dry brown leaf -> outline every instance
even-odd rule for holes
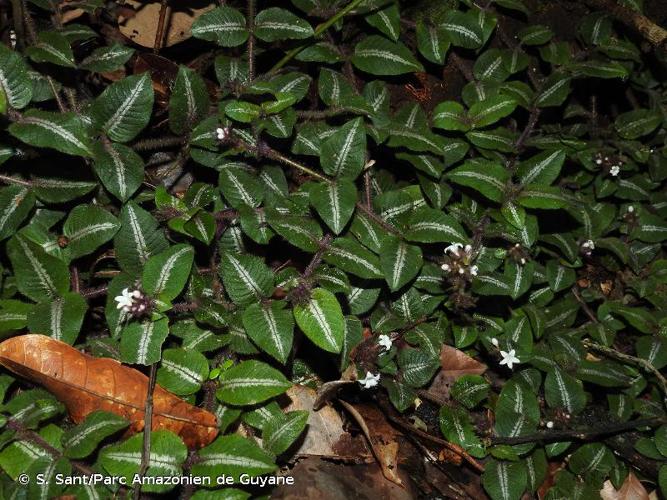
[[[397,438],[400,434],[387,422],[382,412],[374,406],[361,404],[354,406],[340,399],[339,401],[353,417],[362,430],[369,443],[386,479],[398,485],[404,484],[399,476],[398,461],[399,443],[398,445]]]
[[[134,42],[142,46],[150,48],[154,47],[161,6],[161,1],[143,2],[132,0],[127,0],[124,5],[125,8],[132,8],[136,12],[131,16],[121,15],[118,20],[120,32]],[[216,6],[215,2],[195,0],[187,2],[175,2],[168,10],[166,32],[163,46],[170,47],[191,37],[191,27],[195,19]]]
[[[464,353],[458,349],[448,345],[443,345],[440,354],[440,359],[441,369],[431,383],[426,392],[431,398],[440,401],[447,401],[450,397],[450,387],[457,379],[464,375],[480,375],[486,372],[487,366]]]
[[[602,489],[599,493],[602,500],[649,500],[649,494],[642,484],[632,472],[630,472],[619,490],[616,490],[609,480],[605,481]]]
[[[317,411],[312,410],[318,394],[307,386],[295,385],[286,392],[291,401],[284,411],[305,410],[309,412],[308,424],[305,436],[298,449],[295,450],[293,456],[297,458],[305,456],[316,456],[346,460],[361,461],[373,461],[373,456],[360,435],[353,436],[343,429],[343,421],[337,411],[329,406],[325,406]]]
[[[110,358],[96,358],[81,352],[67,344],[44,335],[30,334],[12,338],[0,343],[0,364],[15,373],[43,386],[65,405],[72,420],[76,423],[83,421],[88,414],[96,410],[103,410],[122,416],[131,422],[127,434],[143,431],[145,403],[149,377]],[[216,417],[212,413],[189,404],[156,384],[153,400],[154,404],[152,430],[166,429],[180,435],[189,448],[199,448],[209,444],[218,434]]]

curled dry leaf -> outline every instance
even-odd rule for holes
[[[122,416],[131,422],[127,434],[139,433],[144,427],[144,415],[148,378],[140,372],[109,358],[96,358],[80,352],[67,344],[43,335],[29,334],[12,338],[0,343],[0,364],[19,375],[43,386],[55,395],[67,408],[71,419],[76,423],[83,421],[88,414],[96,410],[103,410]],[[156,384],[154,398],[152,430],[169,430],[179,435],[189,448],[200,448],[211,442],[218,434],[216,417],[212,413],[189,404]]]
[[[161,6],[161,1],[150,2],[129,0],[124,3],[125,10],[134,9],[132,14],[121,13],[118,20],[121,33],[139,45],[150,48],[154,47]],[[215,3],[204,1],[196,0],[189,2],[177,2],[169,9],[167,17],[168,21],[164,42],[164,47],[169,47],[188,39],[191,37],[191,26],[198,17],[215,7]]]
[[[619,490],[616,490],[609,480],[605,481],[602,489],[599,493],[602,500],[649,500],[649,494],[642,484],[632,472],[630,472]]]
[[[440,354],[440,359],[441,369],[433,380],[426,393],[434,399],[441,401],[445,401],[449,399],[449,394],[450,386],[459,378],[464,375],[481,375],[486,371],[487,366],[464,353],[460,350],[448,345],[443,344]]]

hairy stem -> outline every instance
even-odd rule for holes
[[[156,384],[157,368],[157,363],[153,363],[150,368],[149,380],[146,398],[144,416],[144,425],[143,444],[140,468],[139,473],[140,477],[144,477],[148,468],[150,462],[151,438],[153,410],[153,397]],[[137,500],[141,497],[141,484],[134,489],[134,499]]]

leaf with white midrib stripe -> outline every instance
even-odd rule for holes
[[[412,53],[406,46],[399,42],[393,42],[383,37],[375,35],[371,35],[366,37],[355,46],[354,54],[352,58],[352,62],[356,67],[373,75],[397,75],[412,72],[423,71],[423,66],[417,61]]]
[[[263,447],[275,455],[279,455],[288,449],[304,430],[308,420],[309,412],[304,410],[298,410],[286,413],[282,418],[273,418],[269,420],[262,430]]]
[[[83,422],[68,430],[64,433],[61,440],[65,448],[64,455],[70,458],[84,458],[92,453],[103,439],[128,426],[129,422],[123,418],[113,413],[99,410],[89,414]]]
[[[316,184],[310,189],[309,194],[310,203],[316,210],[325,222],[336,235],[341,233],[354,213],[357,196],[357,191],[353,182],[345,179],[340,179],[334,182],[325,182]]]
[[[179,348],[164,349],[157,375],[157,382],[162,387],[175,394],[182,396],[192,394],[198,391],[208,376],[209,370],[208,362],[204,355],[196,351]]]
[[[392,291],[396,291],[411,280],[418,274],[423,262],[421,248],[417,246],[408,244],[396,237],[391,235],[384,238],[383,251],[380,256],[380,263],[385,279]]]
[[[218,437],[215,441],[197,452],[199,459],[192,467],[191,473],[196,476],[208,477],[215,483],[216,478],[226,475],[237,480],[242,473],[251,476],[270,473],[277,468],[272,455],[258,447],[253,441],[236,434],[231,434]]]
[[[133,201],[129,201],[123,208],[120,215],[121,227],[114,237],[114,246],[117,258],[123,270],[135,274],[141,273],[144,265],[151,256],[161,252],[167,248],[168,244],[163,232],[160,228],[158,223],[152,215]]]
[[[311,292],[311,296],[307,302],[295,305],[293,311],[296,322],[299,327],[311,341],[326,351],[337,353],[342,349],[345,330],[345,322],[340,305],[334,295],[326,289],[318,288]]]
[[[190,245],[184,244],[179,244],[171,247],[167,250],[151,257],[146,261],[143,274],[142,281],[144,291],[150,295],[161,298],[161,300],[170,301],[177,297],[183,289],[189,277],[194,257],[194,250]]]
[[[291,386],[290,382],[277,370],[262,362],[251,360],[242,362],[222,373],[219,379],[219,388],[217,392],[217,398],[226,403],[236,405],[246,405],[258,403],[283,393]]]
[[[262,298],[270,296],[273,290],[273,274],[260,257],[250,255],[227,252],[222,257],[219,271],[228,294],[234,302],[240,305],[245,305]]]
[[[150,365],[159,361],[161,356],[161,351],[162,345],[169,333],[168,319],[164,317],[155,321],[145,320],[143,322],[135,321],[130,323],[124,327],[121,333],[121,340],[120,349],[121,361],[131,364],[135,364]]]
[[[289,309],[285,309],[285,302],[274,301],[267,305],[256,303],[252,304],[246,308],[242,318],[244,327],[248,335],[256,345],[282,363],[286,362],[291,350],[293,339],[294,321],[293,316]]]

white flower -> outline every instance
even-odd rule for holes
[[[630,205],[629,207],[628,205],[627,212],[629,213],[633,213],[635,210],[634,206]]]
[[[218,127],[216,130],[216,135],[217,139],[222,141],[222,140],[226,139],[229,135],[230,130],[227,128]]]
[[[523,265],[527,264],[526,263],[526,259],[522,257],[520,260],[520,263]]]
[[[546,422],[546,427],[550,429],[551,429],[555,426],[554,425],[553,421],[550,421]]]
[[[478,274],[478,266],[476,265],[474,265],[469,268],[469,270],[471,275],[473,276],[477,276]]]
[[[384,334],[383,334],[379,336],[378,341],[378,345],[382,346],[388,352],[391,348],[393,343],[391,339],[388,335]]]
[[[587,240],[582,244],[582,248],[593,250],[595,249],[595,245],[593,241],[591,240]]]
[[[128,312],[134,303],[134,299],[140,297],[140,292],[137,290],[131,291],[127,288],[121,291],[121,295],[115,297],[114,299],[117,303],[117,309],[122,309]]]
[[[614,165],[611,167],[610,174],[615,177],[619,175],[620,171],[620,166],[618,165]]]
[[[368,370],[364,378],[357,381],[366,389],[368,389],[377,386],[380,379],[380,374],[374,375],[370,372]]]
[[[448,272],[452,269],[451,268],[449,264],[442,264],[441,267],[442,270],[446,272]]]
[[[463,248],[463,245],[459,243],[454,243],[445,248],[445,253],[452,253],[457,256],[459,255],[459,251]]]
[[[491,338],[491,343],[496,347],[500,346],[499,345],[499,342],[497,338],[496,337],[492,337],[494,338]]]
[[[465,271],[463,267],[460,267],[458,271],[461,275],[465,273]]]
[[[597,158],[595,161],[595,162],[597,165],[601,165],[602,164],[602,160],[601,158]]]
[[[470,244],[466,244],[464,250],[467,254],[470,254],[472,250],[472,246]]]
[[[520,359],[516,357],[516,352],[513,348],[509,352],[501,351],[500,352],[502,359],[499,364],[502,365],[507,365],[508,368],[512,369],[514,363],[520,363]]]

